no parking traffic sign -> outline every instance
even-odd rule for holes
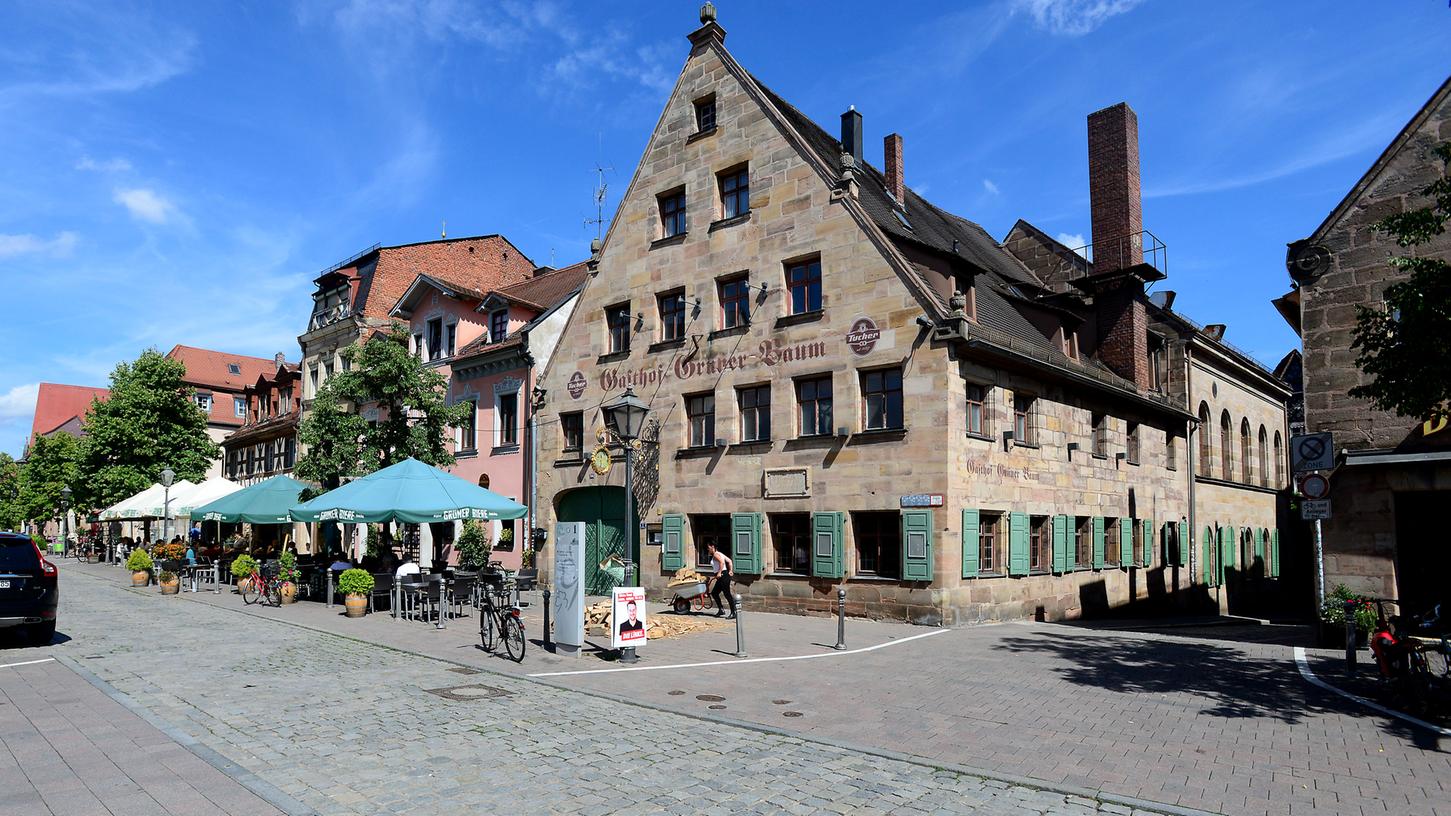
[[[1297,473],[1332,469],[1334,465],[1334,452],[1332,434],[1328,432],[1292,436],[1290,446],[1292,465],[1292,472]]]

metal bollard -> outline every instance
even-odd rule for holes
[[[213,578],[212,578],[214,594],[220,594],[221,590],[220,589],[221,584],[220,567],[218,562],[214,561],[212,565]]]
[[[325,604],[328,609],[332,606],[333,586],[332,570],[328,569],[326,572],[326,589]]]
[[[743,628],[743,622],[742,597],[738,592],[733,595],[735,607],[735,628],[737,644],[735,656],[739,658],[744,658],[748,656],[745,648]]]
[[[543,606],[543,627],[542,635],[544,648],[551,651],[553,646],[551,624],[550,625],[551,603],[550,605],[551,593],[547,587],[542,590]]]
[[[837,641],[833,648],[837,650],[846,650],[845,635],[845,599],[846,593],[844,589],[838,589],[838,634]]]
[[[1356,675],[1357,649],[1357,629],[1355,624],[1354,611],[1357,603],[1351,601],[1345,601],[1343,605],[1345,621],[1346,635],[1345,645],[1346,649],[1346,671],[1348,677]]]

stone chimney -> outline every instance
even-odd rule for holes
[[[884,138],[884,170],[887,189],[901,206],[905,204],[905,192],[903,150],[903,140],[900,134],[893,133]]]
[[[1142,263],[1142,212],[1137,124],[1136,113],[1123,102],[1091,114],[1087,117],[1091,216],[1091,240],[1095,274],[1130,267]]]
[[[284,368],[286,364],[286,358],[283,352],[278,352],[274,357],[275,369],[280,370]]]

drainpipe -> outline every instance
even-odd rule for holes
[[[537,481],[535,471],[537,459],[537,417],[533,406],[535,381],[534,374],[534,359],[529,350],[529,333],[524,330],[522,340],[526,362],[526,380],[525,385],[527,408],[527,416],[526,429],[529,436],[525,469],[526,488],[525,493],[529,498],[526,519],[526,528],[523,532],[524,541],[531,550],[535,548],[533,533],[536,523]],[[539,569],[537,550],[534,569]]]
[[[1198,453],[1198,435],[1205,430],[1199,426],[1192,389],[1192,350],[1188,341],[1185,341],[1185,381],[1187,401],[1187,410],[1197,418],[1188,421],[1188,427],[1194,432],[1186,435],[1186,453],[1188,480],[1188,502],[1189,546],[1188,560],[1191,587],[1196,574],[1195,567],[1199,537],[1196,524],[1195,481]]]

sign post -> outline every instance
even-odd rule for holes
[[[1290,441],[1292,473],[1296,474],[1333,469],[1335,458],[1332,433],[1328,432],[1292,435]],[[1309,497],[1309,492],[1302,487],[1308,498],[1302,500],[1301,507],[1302,520],[1314,520],[1315,555],[1317,574],[1317,608],[1324,603],[1325,591],[1322,520],[1330,518],[1330,501],[1322,497]],[[1319,476],[1320,482],[1310,485],[1310,489],[1317,490],[1323,485],[1328,493],[1328,482]]]
[[[555,525],[553,587],[550,599],[553,608],[554,640],[556,653],[579,655],[582,649],[584,630],[584,579],[583,570],[586,528],[585,522],[562,522]]]

